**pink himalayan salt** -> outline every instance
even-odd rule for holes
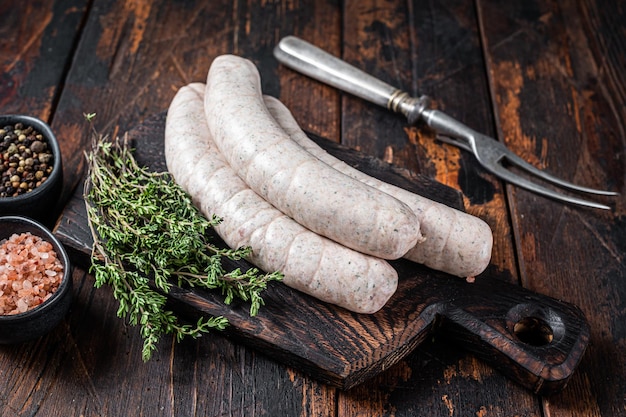
[[[49,298],[57,289],[61,282],[63,275],[63,266],[51,243],[27,232],[20,234],[14,234],[7,239],[0,241],[0,315],[9,315],[22,313],[39,305]]]

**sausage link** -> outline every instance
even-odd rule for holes
[[[476,217],[371,177],[329,154],[310,139],[301,129],[291,113],[277,98],[264,96],[266,106],[275,119],[293,140],[314,156],[341,172],[393,196],[408,205],[417,216],[420,222],[421,232],[424,238],[405,254],[405,258],[451,274],[463,277],[473,277],[483,272],[490,262],[493,240],[492,231],[484,221]]]
[[[231,248],[250,246],[252,251],[249,261],[264,271],[281,271],[284,275],[284,283],[289,286],[319,299],[359,313],[374,313],[382,307],[396,290],[398,277],[396,271],[386,261],[354,251],[308,230],[275,208],[248,187],[224,160],[212,140],[207,126],[203,108],[204,84],[194,83],[180,89],[172,100],[167,113],[165,133],[165,155],[168,170],[178,184],[190,194],[194,203],[205,216],[219,215],[223,221],[214,229]]]
[[[252,189],[277,208],[307,228],[358,251],[385,259],[397,259],[406,253],[421,237],[418,219],[407,205],[392,197],[333,169],[295,144],[270,115],[263,101],[258,70],[250,60],[232,55],[222,55],[214,60],[208,73],[205,97],[205,111],[210,132],[216,145],[232,168]]]

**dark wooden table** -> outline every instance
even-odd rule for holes
[[[306,130],[430,177],[462,192],[467,211],[487,221],[494,231],[493,260],[487,271],[532,290],[580,306],[591,326],[591,343],[576,373],[563,391],[548,397],[536,396],[461,349],[435,337],[368,383],[346,391],[327,386],[219,334],[193,341],[163,340],[154,358],[145,364],[140,361],[141,336],[114,316],[118,305],[107,290],[94,290],[92,277],[79,267],[74,270],[75,298],[71,313],[53,333],[29,344],[0,348],[0,415],[5,416],[233,416],[622,416],[626,414],[626,211],[624,194],[626,121],[626,2],[609,0],[493,1],[337,1],[267,2],[123,0],[47,0],[0,2],[0,113],[27,113],[49,122],[61,142],[65,169],[65,199],[84,176],[83,150],[88,142],[88,127],[82,113],[97,112],[96,129],[112,136],[121,135],[167,107],[178,87],[193,81],[203,81],[213,58],[227,52],[251,58],[260,68],[265,92],[283,99]],[[281,36],[295,34],[412,93],[431,95],[437,106],[476,129],[497,138],[530,162],[559,176],[588,186],[619,191],[622,197],[598,200],[611,204],[612,211],[584,209],[555,202],[505,184],[483,171],[470,154],[440,143],[386,111],[308,79],[278,64],[271,51]]]

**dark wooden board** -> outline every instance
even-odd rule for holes
[[[562,389],[573,373],[586,348],[589,330],[584,317],[576,307],[532,292],[494,277],[480,276],[475,284],[406,261],[395,261],[394,266],[399,271],[400,281],[398,291],[382,310],[372,315],[361,315],[321,302],[280,284],[272,285],[264,296],[266,304],[256,317],[250,317],[244,305],[225,306],[221,295],[196,289],[175,288],[170,294],[171,303],[182,313],[189,315],[205,314],[226,316],[231,322],[227,335],[270,355],[273,359],[301,370],[323,382],[347,389],[362,383],[403,358],[427,337],[437,331],[475,353],[493,366],[534,392],[549,393]],[[366,156],[330,141],[314,136],[316,141],[334,155],[369,174],[460,209],[462,204],[457,192],[430,179],[397,169],[381,160]],[[55,230],[56,235],[71,252],[74,262],[87,266],[91,242],[80,188],[69,203]],[[158,171],[165,170],[163,144],[164,113],[160,113],[129,133],[135,145],[138,162]],[[550,343],[525,342],[513,331],[515,324],[529,318],[536,318],[549,326],[555,339]]]

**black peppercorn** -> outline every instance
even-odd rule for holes
[[[21,123],[0,127],[0,198],[17,196],[31,191],[46,181],[52,170],[54,156],[43,135],[31,126],[26,126]]]

